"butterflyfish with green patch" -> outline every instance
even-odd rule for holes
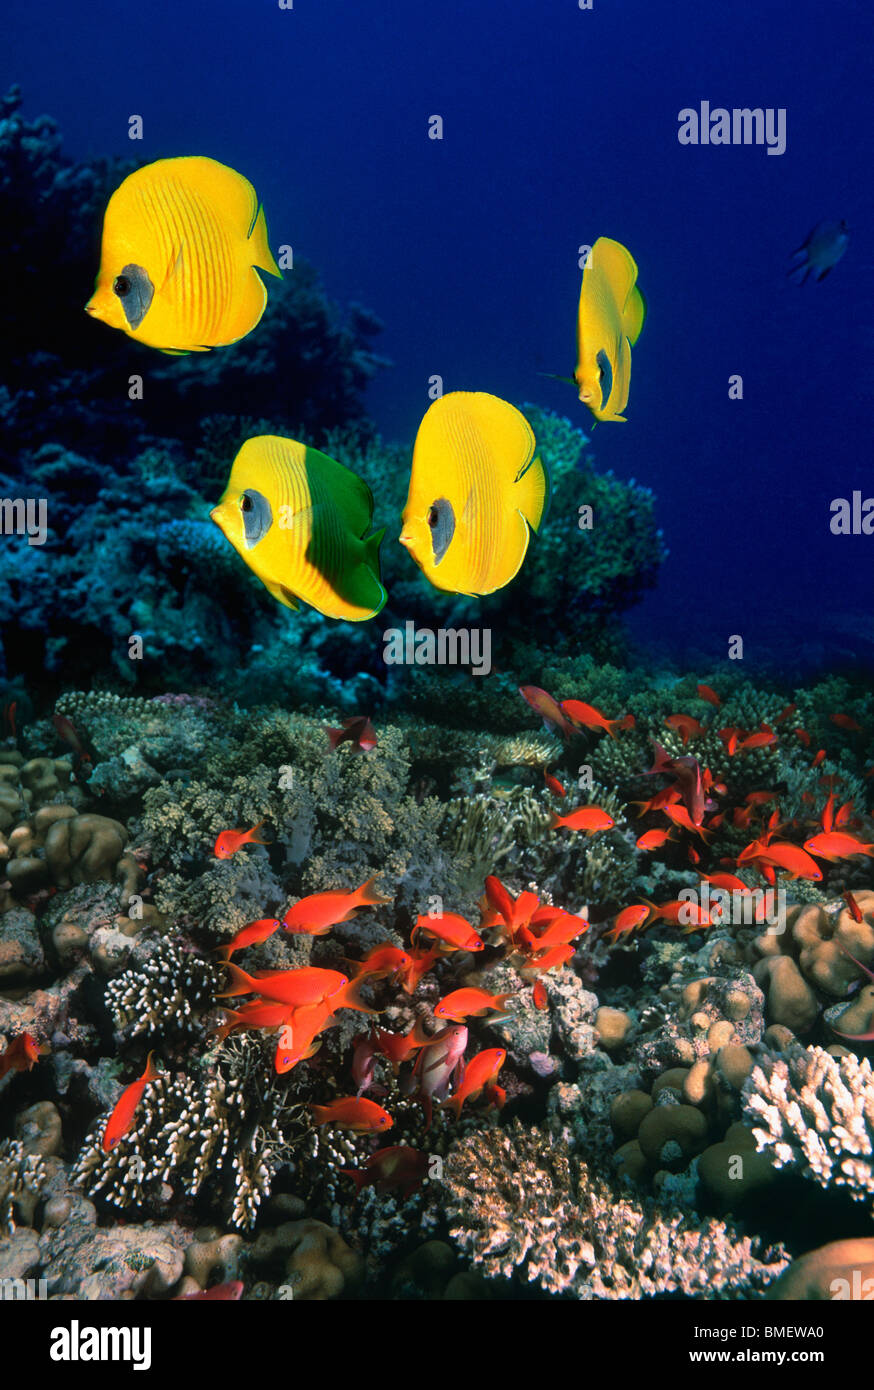
[[[631,371],[631,351],[643,327],[646,309],[643,297],[636,284],[638,267],[627,249],[616,241],[601,236],[592,247],[583,273],[578,312],[577,337],[577,365],[574,376],[581,402],[587,406],[597,421],[625,421],[623,413],[628,403]]]
[[[514,578],[523,563],[532,530],[537,531],[545,510],[548,490],[547,472],[536,452],[535,436],[526,418],[510,403],[487,393],[452,392],[436,400],[425,414],[416,437],[409,490],[400,539],[430,582],[438,589],[469,595],[486,595],[502,588]]]
[[[100,267],[93,296],[85,307],[88,313],[140,342],[169,353],[188,353],[228,345],[246,336],[259,323],[267,302],[267,290],[257,270],[282,278],[268,244],[265,215],[252,184],[233,169],[205,156],[162,159],[140,168],[126,178],[110,198],[104,218]]]
[[[378,553],[384,530],[366,536],[372,525],[373,497],[367,484],[349,469],[319,451],[287,438],[267,435],[246,440],[234,460],[227,488],[220,502],[209,515],[275,599],[288,608],[297,609],[302,601],[329,618],[359,622],[376,616],[388,597],[381,583]]]

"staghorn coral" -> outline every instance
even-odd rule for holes
[[[869,1204],[874,1217],[874,1075],[870,1061],[848,1054],[837,1059],[820,1048],[789,1047],[780,1055],[766,1053],[760,1057],[744,1088],[745,1109],[760,1151],[767,1148],[776,1167],[791,1167],[824,1188],[846,1188],[854,1200]]]
[[[527,1129],[516,1119],[505,1130],[494,1128],[465,1138],[451,1152],[443,1173],[451,1235],[488,1277],[521,1275],[553,1294],[569,1295],[581,1300],[635,1298],[678,1292],[697,1298],[734,1297],[757,1298],[789,1262],[781,1250],[767,1250],[760,1260],[757,1243],[714,1219],[698,1227],[678,1210],[664,1210],[616,1194],[569,1151],[565,1142],[534,1128]]]

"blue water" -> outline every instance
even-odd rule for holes
[[[597,426],[592,443],[599,464],[652,487],[671,554],[656,591],[635,611],[633,630],[670,648],[724,656],[728,633],[744,634],[751,659],[777,640],[827,642],[833,630],[872,638],[872,537],[833,537],[828,503],[857,489],[874,496],[871,448],[874,240],[869,99],[874,28],[868,4],[758,1],[754,6],[598,0],[585,12],[572,0],[441,0],[296,0],[290,12],[267,0],[72,6],[51,1],[22,10],[4,39],[0,79],[22,83],[28,117],[47,110],[58,120],[70,155],[115,154],[146,160],[177,154],[208,153],[247,174],[265,202],[272,244],[289,243],[318,267],[333,298],[364,302],[386,322],[377,346],[395,363],[370,388],[369,411],[385,435],[410,442],[428,402],[427,378],[439,372],[447,389],[480,389],[553,407],[586,427],[590,418],[571,389],[537,374],[573,372],[579,246],[605,234],[626,243],[638,263],[650,314],[635,352],[627,424]],[[706,99],[713,105],[786,108],[787,149],[778,157],[761,147],[683,147],[677,141],[678,111]],[[824,283],[794,287],[784,278],[788,256],[818,220],[841,218],[851,227],[849,251]],[[145,139],[133,145],[126,136],[131,113],[143,116]],[[743,375],[744,400],[728,400],[728,377]],[[444,117],[444,140],[427,139],[432,114]]]

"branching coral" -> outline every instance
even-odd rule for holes
[[[158,951],[142,965],[121,973],[107,985],[105,1000],[117,1032],[126,1042],[141,1036],[149,1040],[166,1037],[179,1038],[198,1036],[201,1032],[197,1016],[210,1009],[221,973],[213,964],[170,943],[162,943]]]
[[[192,1075],[181,1073],[155,1081],[146,1091],[130,1132],[106,1154],[100,1142],[105,1121],[99,1123],[88,1137],[74,1167],[74,1179],[91,1195],[101,1194],[106,1202],[118,1208],[149,1206],[160,1202],[162,1182],[194,1196],[205,1183],[216,1181],[230,1194],[229,1220],[236,1229],[252,1227],[261,1203],[269,1194],[274,1173],[287,1161],[310,1127],[305,1106],[273,1083],[263,1047],[247,1039],[230,1040],[223,1049],[221,1060],[212,1074]]]
[[[846,1188],[855,1201],[868,1203],[874,1216],[874,1075],[870,1061],[851,1054],[837,1059],[818,1047],[806,1049],[797,1046],[780,1055],[766,1054],[760,1058],[745,1087],[745,1106],[759,1150],[768,1149],[776,1167],[791,1167],[824,1188]]]
[[[550,1293],[570,1295],[581,1300],[636,1298],[679,1292],[694,1298],[760,1297],[767,1283],[789,1263],[781,1250],[765,1252],[760,1260],[757,1242],[738,1235],[721,1221],[711,1220],[698,1226],[676,1209],[667,1211],[616,1194],[575,1157],[563,1141],[514,1120],[506,1130],[493,1129],[468,1136],[451,1151],[444,1176],[451,1235],[487,1275],[509,1277],[518,1272]]]

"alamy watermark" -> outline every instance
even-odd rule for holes
[[[42,546],[47,538],[47,499],[0,498],[0,536],[27,535],[28,544]]]
[[[685,108],[678,113],[678,142],[685,145],[734,145],[767,144],[767,155],[782,155],[786,148],[786,108],[711,108],[709,101],[702,99],[699,109]]]
[[[470,666],[473,675],[488,675],[491,670],[491,630],[474,628],[443,629],[433,630],[427,628],[417,629],[413,620],[408,620],[403,628],[390,628],[383,632],[383,658],[386,664],[427,665],[451,665]]]

